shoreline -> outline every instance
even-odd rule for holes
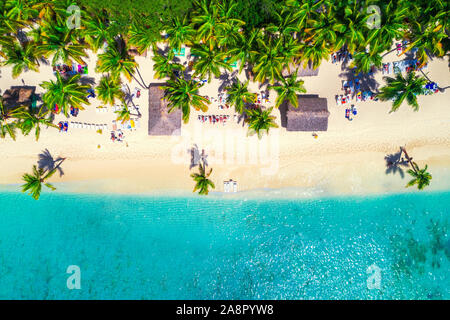
[[[69,183],[55,183],[57,190],[42,194],[45,196],[60,195],[69,196],[87,196],[98,197],[103,196],[120,197],[143,198],[151,199],[154,198],[159,198],[203,200],[245,201],[249,200],[278,201],[312,200],[317,201],[331,199],[344,199],[348,198],[357,199],[362,199],[408,195],[420,195],[450,193],[450,187],[429,189],[422,191],[411,189],[386,191],[377,193],[372,192],[362,193],[344,193],[332,192],[317,188],[286,187],[274,189],[264,188],[241,191],[234,193],[228,193],[215,191],[211,191],[207,197],[203,196],[184,190],[153,190],[145,193],[123,192],[111,192],[99,189],[97,184],[90,183],[90,188],[80,188],[77,182]],[[21,192],[20,188],[20,184],[2,184],[0,187],[0,194],[6,194],[10,193],[27,195]]]
[[[279,109],[273,111],[279,126],[262,139],[247,136],[247,128],[231,120],[226,126],[203,124],[196,119],[202,113],[192,110],[190,122],[182,125],[180,136],[148,136],[147,125],[149,119],[148,92],[144,91],[136,102],[140,104],[142,115],[140,128],[125,132],[125,143],[111,142],[109,132],[97,133],[93,130],[69,128],[69,133],[60,133],[53,129],[43,129],[37,143],[31,134],[25,137],[18,135],[16,141],[1,138],[0,185],[21,183],[21,176],[36,164],[39,154],[48,149],[52,156],[68,158],[63,164],[64,176],[54,175],[49,181],[58,187],[68,183],[72,184],[71,191],[83,193],[90,191],[115,194],[192,193],[194,183],[190,176],[196,169],[190,169],[190,148],[197,144],[199,150],[206,149],[209,167],[214,169],[210,179],[217,185],[212,194],[223,192],[223,181],[233,180],[238,182],[238,190],[275,198],[294,188],[295,198],[319,190],[319,194],[357,195],[408,192],[405,186],[410,177],[403,166],[404,179],[397,173],[387,175],[385,156],[398,152],[403,145],[421,168],[427,164],[433,177],[428,190],[450,190],[450,115],[448,111],[450,91],[419,97],[420,110],[415,112],[405,104],[397,112],[389,113],[392,103],[377,101],[357,102],[358,114],[352,122],[344,118],[346,106],[336,105],[335,95],[342,93],[341,83],[343,79],[341,66],[323,60],[317,77],[302,77],[308,94],[316,94],[327,99],[329,112],[328,131],[317,132],[319,138],[313,139],[311,132],[291,132],[282,127]],[[94,99],[78,117],[69,119],[89,123],[111,123],[117,116],[112,112],[98,113],[95,108],[102,104]],[[443,85],[448,82],[448,58],[431,61],[426,71],[432,79]],[[42,81],[55,78],[50,67],[43,66],[40,73],[25,73],[26,85],[38,86]],[[21,84],[21,79],[11,79],[9,67],[2,69],[0,84],[2,89]],[[153,63],[150,57],[137,57],[138,63],[149,79],[153,74]],[[202,95],[217,96],[218,79],[213,79],[211,83],[200,89]],[[225,112],[211,103],[208,114],[221,114]],[[90,55],[89,70],[95,70],[96,56]],[[378,85],[385,83],[380,71],[374,75]],[[258,83],[250,83],[250,91],[258,93]],[[270,98],[272,106],[277,95],[271,90]],[[90,74],[98,84],[101,74]],[[395,54],[383,60],[399,60]],[[67,120],[61,114],[54,121]],[[239,77],[243,82],[246,78],[242,73]],[[136,83],[129,84],[132,89]],[[226,112],[233,114],[231,109]]]

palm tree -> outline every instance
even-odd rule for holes
[[[331,3],[326,10],[318,10],[314,13],[315,17],[299,23],[304,25],[304,29],[298,29],[302,31],[298,36],[298,38],[304,39],[303,44],[305,51],[320,52],[320,48],[325,48],[329,49],[331,48],[335,51],[339,50],[345,43],[344,37],[339,37],[339,32],[343,32],[346,28],[344,24],[337,21],[335,12],[333,10],[333,6]],[[311,53],[310,54],[311,57],[316,56]]]
[[[245,121],[248,123],[249,127],[248,135],[252,135],[256,133],[259,139],[261,139],[264,133],[268,133],[270,128],[276,128],[279,126],[275,122],[275,116],[271,116],[271,114],[273,107],[263,111],[261,108],[250,109],[246,110],[248,117]]]
[[[155,55],[152,59],[154,62],[153,69],[155,73],[154,77],[158,79],[167,78],[173,78],[176,71],[184,71],[184,66],[180,64],[173,61],[174,54],[170,50],[167,56],[160,54],[155,49]]]
[[[173,79],[167,81],[167,85],[160,87],[165,90],[165,96],[168,101],[169,113],[175,109],[181,109],[183,114],[183,120],[185,124],[189,121],[190,111],[191,106],[198,110],[205,112],[208,110],[208,105],[210,102],[204,97],[198,94],[198,91],[201,86],[201,83],[191,80],[187,80],[181,78]]]
[[[426,164],[424,169],[420,169],[418,166],[414,161],[413,164],[413,170],[409,169],[407,172],[414,178],[408,182],[406,186],[406,187],[410,187],[416,185],[419,190],[423,190],[425,187],[429,185],[432,178],[432,175],[428,172],[427,171],[428,166]]]
[[[331,51],[329,47],[325,45],[325,43],[316,42],[312,44],[300,44],[300,60],[303,61],[303,66],[305,67],[310,63],[313,69],[319,67],[323,59],[328,59],[331,53]]]
[[[393,104],[392,108],[390,112],[396,111],[404,101],[406,98],[406,102],[412,107],[414,111],[418,111],[419,107],[416,95],[423,94],[424,90],[424,86],[428,81],[424,78],[419,76],[415,76],[415,72],[410,72],[405,79],[401,73],[397,73],[395,78],[388,77],[384,77],[387,83],[384,87],[381,88],[378,96],[382,101],[393,100]]]
[[[233,47],[229,49],[228,54],[231,58],[229,62],[231,63],[235,62],[240,61],[239,72],[240,74],[245,66],[252,63],[253,59],[257,53],[255,49],[255,45],[258,39],[261,35],[260,29],[256,29],[251,31],[248,35],[244,35],[240,34],[237,43]]]
[[[137,64],[133,57],[128,54],[128,51],[125,45],[109,45],[105,52],[98,55],[98,59],[97,63],[96,72],[111,73],[115,77],[119,77],[122,73],[130,82]]]
[[[54,186],[46,181],[53,176],[54,173],[57,172],[61,165],[65,160],[65,158],[60,158],[58,164],[51,170],[39,168],[34,164],[32,174],[24,174],[22,178],[25,182],[22,186],[22,192],[26,192],[34,198],[32,199],[38,200],[40,197],[42,186],[42,184],[53,191],[57,189]]]
[[[358,73],[360,72],[369,73],[373,66],[377,67],[381,67],[382,63],[382,58],[378,52],[372,51],[368,51],[370,52],[360,52],[356,53],[353,57],[353,60],[350,66],[351,68],[356,67],[356,69]]]
[[[139,53],[139,54],[143,54],[146,50],[159,40],[160,40],[159,30],[157,26],[155,26],[150,23],[146,23],[142,24],[144,22],[140,21],[138,23],[136,22],[132,24],[129,33],[129,44],[136,47]]]
[[[405,148],[404,147],[400,147],[402,153],[403,152],[404,153],[406,158],[412,169],[410,169],[407,171],[413,178],[413,179],[409,181],[406,187],[417,185],[417,186],[419,190],[423,190],[425,187],[429,185],[432,178],[431,174],[427,172],[427,170],[428,166],[426,164],[424,169],[420,169],[416,163],[411,160],[413,160],[408,154]]]
[[[56,65],[61,62],[71,65],[72,63],[71,59],[72,59],[81,64],[86,64],[82,59],[88,57],[85,51],[85,46],[79,43],[78,36],[76,30],[78,29],[69,29],[66,24],[58,25],[51,23],[41,27],[41,42],[37,47],[37,53],[43,55],[47,58],[53,55],[52,61],[52,65]]]
[[[17,115],[17,118],[20,119],[17,126],[21,129],[23,135],[27,135],[35,128],[35,136],[37,142],[40,136],[41,126],[42,125],[46,126],[47,128],[50,127],[58,128],[59,127],[52,123],[52,119],[49,114],[48,110],[44,110],[44,107],[41,107],[37,113],[31,113],[24,110]]]
[[[168,36],[168,41],[170,48],[179,51],[183,44],[188,45],[192,45],[192,40],[196,33],[190,24],[188,24],[188,16],[186,15],[181,21],[177,16],[171,21],[171,25],[166,28],[166,32]]]
[[[90,104],[87,98],[87,91],[91,86],[79,84],[79,82],[81,75],[77,74],[67,79],[62,78],[60,74],[56,73],[57,81],[46,81],[39,85],[46,90],[42,98],[44,103],[48,109],[52,109],[56,103],[67,117],[71,107],[72,107],[84,110],[83,104]]]
[[[114,39],[110,23],[108,23],[106,17],[103,16],[103,14],[98,14],[85,21],[85,29],[83,30],[83,34],[87,43],[89,44],[91,49],[96,52],[106,43],[113,43]]]
[[[123,102],[122,109],[119,110],[114,112],[118,115],[117,116],[116,120],[121,122],[124,123],[130,120],[131,116],[139,116],[139,114],[132,114],[128,106],[124,103]]]
[[[101,77],[99,84],[96,88],[97,96],[103,103],[107,104],[114,105],[116,99],[123,100],[124,95],[121,89],[121,82],[119,77],[113,77],[109,75]]]
[[[38,58],[36,54],[36,48],[33,42],[26,42],[21,44],[19,41],[14,41],[11,43],[3,46],[2,50],[6,57],[5,61],[0,64],[0,65],[5,66],[12,66],[12,74],[13,78],[17,78],[22,72],[30,70],[37,72],[39,71],[39,65]]]
[[[24,27],[26,24],[10,16],[9,12],[10,11],[5,8],[5,2],[0,2],[0,29],[4,29],[5,30],[9,33],[14,33],[18,30]]]
[[[253,102],[256,98],[256,94],[248,92],[248,85],[249,81],[243,82],[245,83],[240,82],[237,77],[236,80],[231,86],[224,88],[227,92],[228,96],[228,100],[231,104],[235,106],[235,111],[241,114],[245,111],[244,110],[245,102]]]
[[[33,5],[33,9],[37,10],[39,19],[46,21],[51,21],[54,16],[56,15],[55,6],[55,2],[51,0],[41,0],[39,1],[34,3]]]
[[[8,12],[7,14],[10,19],[13,19],[19,22],[27,23],[38,15],[38,11],[32,6],[32,1],[26,0],[6,0],[5,4],[5,8]]]
[[[214,190],[215,186],[214,183],[209,179],[208,179],[212,172],[212,169],[209,170],[209,172],[206,172],[206,167],[204,163],[200,162],[198,166],[199,167],[199,171],[200,172],[191,174],[191,176],[194,180],[196,184],[194,188],[193,192],[196,192],[198,189],[200,195],[207,195],[209,192],[209,187],[213,188]]]
[[[105,52],[98,55],[98,59],[96,68],[96,72],[102,73],[101,72],[105,73],[109,72],[113,77],[119,77],[122,73],[130,82],[133,78],[142,88],[148,88],[145,84],[141,76],[139,81],[134,75],[137,69],[138,65],[132,56],[128,52],[125,42],[120,38],[116,43],[109,45]]]
[[[305,81],[301,80],[297,80],[298,69],[293,73],[286,79],[282,77],[282,84],[276,85],[271,87],[278,93],[276,101],[276,107],[278,108],[285,100],[289,101],[297,109],[298,105],[297,93],[305,93],[306,91],[303,85]]]
[[[324,0],[304,0],[300,3],[296,0],[287,0],[286,3],[289,8],[294,12],[294,16],[297,28],[298,31],[304,29],[307,24],[307,20],[310,22],[316,20],[321,11],[321,7],[323,4]]]
[[[336,19],[336,23],[333,28],[339,31],[338,39],[344,40],[346,47],[349,52],[354,53],[359,48],[363,47],[366,42],[365,35],[363,32],[366,28],[367,24],[366,23],[369,18],[369,16],[365,10],[366,9],[365,2],[368,2],[363,0],[364,1],[342,2],[338,2],[329,10],[334,18]],[[335,48],[336,51],[339,48]]]
[[[389,50],[392,46],[394,39],[404,39],[404,30],[408,28],[405,24],[405,20],[408,14],[409,8],[401,6],[399,6],[397,1],[391,0],[387,3],[377,2],[378,8],[380,8],[380,14],[376,13],[377,16],[381,19],[379,26],[372,28],[368,33],[366,40],[366,45],[370,44],[372,48],[379,52]]]
[[[194,75],[204,78],[206,75],[210,83],[212,76],[219,77],[221,73],[221,68],[231,71],[230,65],[224,61],[227,56],[227,52],[220,52],[212,46],[214,45],[210,40],[207,45],[199,45],[195,46],[191,49],[191,53],[197,57],[194,63],[193,69],[195,70]]]
[[[0,97],[0,138],[5,138],[7,134],[14,140],[16,139],[15,130],[17,126],[17,117],[25,108],[22,106],[15,108],[8,108],[4,105],[3,98]]]
[[[192,18],[192,23],[196,26],[197,34],[197,40],[206,43],[206,41],[211,40],[216,41],[216,35],[220,34],[221,28],[220,18],[218,16],[218,7],[214,1],[202,0],[194,2],[198,10]]]
[[[267,79],[272,84],[278,79],[282,78],[281,74],[283,69],[286,62],[285,58],[280,52],[280,48],[282,44],[282,39],[277,40],[273,40],[270,37],[268,41],[264,41],[261,39],[257,39],[258,45],[259,43],[259,48],[255,58],[255,65],[253,69],[256,74],[255,80],[263,84]]]
[[[418,49],[416,53],[418,60],[425,64],[428,60],[428,54],[435,55],[441,57],[446,53],[443,47],[443,41],[448,38],[443,25],[430,23],[430,25],[424,25],[418,22],[414,21],[410,23],[412,23],[412,28],[410,36],[412,39],[406,50],[403,51],[402,54],[406,52],[415,47]]]

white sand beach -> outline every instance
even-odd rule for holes
[[[108,130],[100,134],[91,129],[70,128],[66,134],[52,128],[43,130],[37,143],[33,135],[25,137],[18,135],[16,142],[8,138],[0,140],[0,184],[19,184],[23,173],[28,172],[38,159],[38,154],[47,148],[53,156],[67,157],[63,165],[64,175],[52,177],[51,183],[63,183],[75,192],[151,193],[155,191],[170,190],[191,191],[194,184],[190,176],[190,149],[195,144],[206,152],[209,166],[214,169],[211,178],[216,185],[215,192],[223,192],[223,181],[231,179],[238,181],[238,191],[273,189],[290,190],[294,188],[318,190],[333,194],[362,194],[415,191],[404,187],[409,179],[405,169],[404,179],[397,173],[386,174],[386,155],[396,153],[402,145],[420,166],[427,164],[433,177],[429,190],[448,190],[450,186],[450,90],[418,98],[420,110],[416,113],[405,103],[397,112],[389,113],[391,103],[378,101],[351,102],[357,106],[358,113],[351,122],[344,117],[346,107],[336,104],[335,95],[342,94],[341,81],[345,79],[340,65],[325,61],[321,64],[318,76],[303,77],[308,94],[316,94],[327,99],[330,113],[327,132],[317,132],[318,138],[314,138],[311,132],[289,132],[281,126],[279,110],[273,109],[281,128],[271,130],[270,135],[259,141],[256,137],[247,137],[247,128],[234,120],[234,109],[220,110],[216,101],[212,103],[207,114],[230,114],[230,120],[224,125],[198,122],[199,112],[192,112],[189,124],[182,124],[181,136],[157,137],[148,135],[148,93],[141,89],[141,97],[134,100],[142,114],[138,127],[133,130],[123,129],[124,142],[111,142],[110,137],[112,122],[116,117],[111,108],[105,113],[96,113],[95,108],[103,104],[95,99],[75,118],[68,121],[108,125]],[[10,68],[1,68],[0,88],[3,92],[11,86],[36,86],[36,93],[44,92],[39,84],[55,77],[50,66],[42,65],[40,73],[27,72],[12,80]],[[448,62],[446,58],[432,60],[424,72],[442,87],[450,85]],[[153,78],[151,56],[136,58],[146,83],[162,82]],[[217,78],[200,89],[202,94],[217,98],[221,81]],[[88,77],[93,77],[97,84],[102,74],[94,73],[96,55],[90,54]],[[380,87],[384,84],[382,72],[377,72],[374,76]],[[392,52],[383,62],[402,60]],[[267,107],[274,105],[276,93],[271,91]],[[258,84],[251,82],[250,91],[259,92]],[[127,83],[131,89],[137,88],[137,83]],[[65,120],[64,116],[58,115],[55,121]],[[245,80],[244,71],[238,78]]]

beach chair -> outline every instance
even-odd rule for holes
[[[179,51],[174,48],[173,50],[172,48],[172,50],[176,57],[177,56],[184,57],[185,55],[185,49],[183,46]]]
[[[360,81],[357,77],[357,79],[355,79],[355,90],[357,90],[357,92],[360,88]]]
[[[359,91],[356,96],[356,101],[361,101],[362,99],[362,93],[363,92]]]
[[[228,181],[224,181],[224,192],[229,192],[229,182]]]
[[[402,51],[402,45],[401,43],[397,43],[396,45],[397,55],[400,55]]]
[[[237,192],[237,182],[235,181],[233,181],[233,192]]]

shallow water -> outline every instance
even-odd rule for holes
[[[3,192],[0,196],[0,298],[5,299],[336,299],[450,299],[450,265],[449,208],[450,192],[409,194],[364,198],[341,198],[289,200],[225,199],[218,197],[147,197],[45,193],[38,202],[23,194]],[[81,290],[69,290],[66,285],[68,265],[78,265],[81,271]]]

